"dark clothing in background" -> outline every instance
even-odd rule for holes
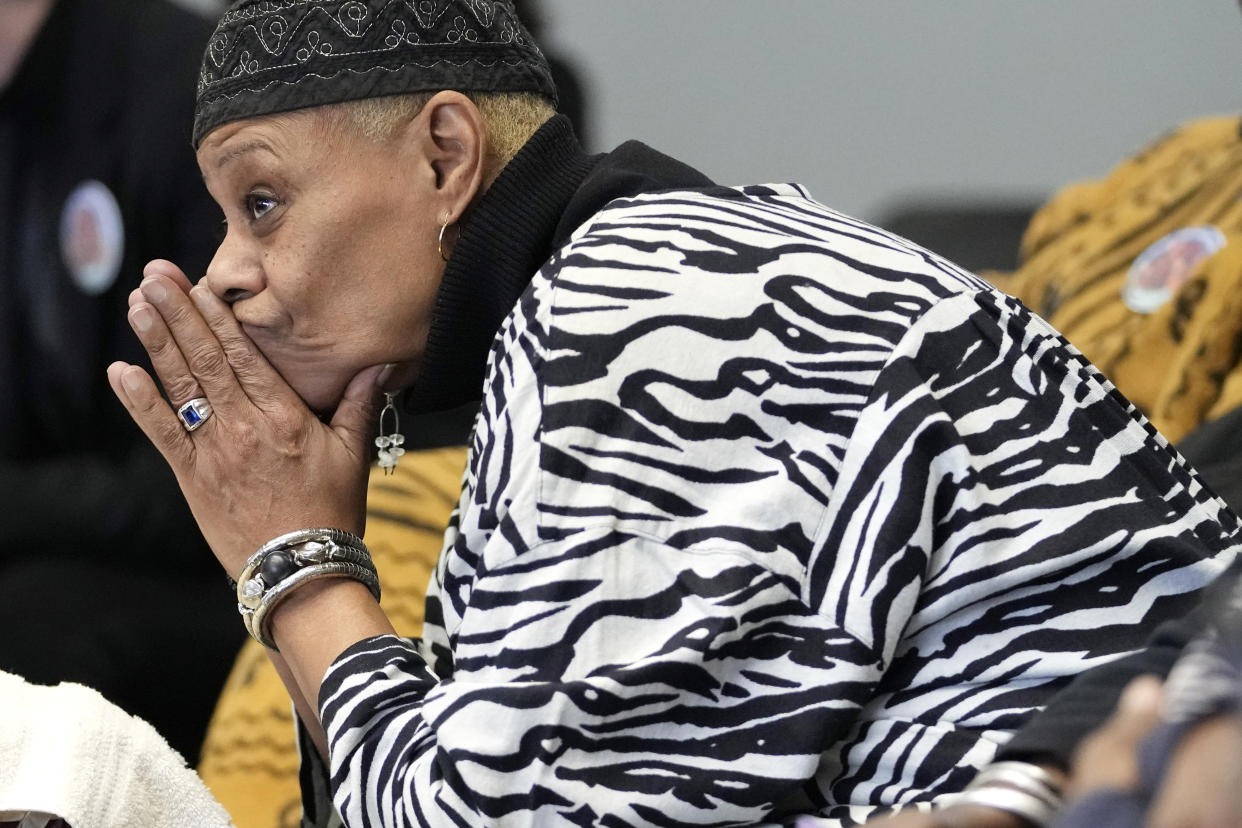
[[[191,761],[195,758],[210,710],[243,635],[221,573],[198,531],[172,475],[109,389],[104,369],[115,359],[148,364],[126,318],[127,297],[150,258],[171,258],[196,280],[210,261],[219,214],[202,185],[189,138],[198,65],[211,30],[210,22],[161,0],[58,0],[0,100],[0,404],[0,535],[5,541],[0,561],[0,666],[36,682],[76,681],[91,685],[124,708],[149,720]]]
[[[1198,470],[1210,487],[1228,503],[1235,513],[1242,514],[1242,407],[1233,410],[1214,420],[1204,423],[1191,432],[1178,443],[1178,447]]]

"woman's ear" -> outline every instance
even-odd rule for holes
[[[450,221],[457,221],[469,205],[482,191],[485,179],[487,152],[487,134],[481,113],[469,97],[454,91],[442,91],[433,96],[424,107],[418,119],[424,122],[426,144],[424,150],[435,175],[435,187],[442,199]]]

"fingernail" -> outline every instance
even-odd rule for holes
[[[382,389],[385,384],[391,376],[396,366],[396,363],[387,363],[376,376],[375,386]]]
[[[144,306],[140,306],[133,309],[130,314],[130,320],[135,329],[140,333],[144,333],[148,331],[154,323],[154,315],[148,307]]]
[[[140,370],[131,368],[127,370],[123,373],[121,378],[123,386],[130,392],[136,392],[140,390],[142,385]]]
[[[167,296],[167,290],[160,280],[153,278],[146,278],[141,285],[141,289],[144,295],[151,301],[157,303],[164,301]]]
[[[210,290],[200,284],[191,288],[189,292],[190,297],[197,307],[204,310],[208,310],[210,303]]]

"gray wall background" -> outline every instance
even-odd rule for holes
[[[545,46],[575,64],[590,96],[590,127],[595,150],[634,136],[698,165],[722,183],[798,180],[829,205],[865,218],[878,218],[908,200],[939,202],[985,198],[1039,200],[1071,178],[1096,175],[1181,120],[1204,114],[1242,112],[1242,11],[1230,0],[541,0]]]

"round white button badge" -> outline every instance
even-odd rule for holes
[[[69,196],[62,210],[60,225],[60,247],[63,262],[77,287],[88,295],[98,295],[107,291],[118,278],[124,254],[124,226],[120,207],[114,195],[106,185],[96,180],[87,180],[78,185]]]
[[[1200,263],[1221,249],[1227,243],[1224,234],[1214,226],[1206,225],[1180,229],[1163,237],[1144,250],[1131,266],[1122,291],[1122,299],[1131,310],[1145,314],[1152,313],[1168,301],[1191,276]]]

